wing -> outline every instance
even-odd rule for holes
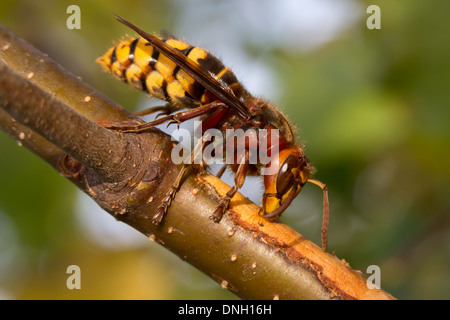
[[[244,104],[237,98],[229,87],[225,86],[209,73],[203,69],[197,64],[177,50],[168,45],[155,36],[142,30],[130,22],[117,15],[116,14],[117,20],[135,31],[152,45],[174,62],[207,90],[218,98],[229,107],[235,109],[244,120],[249,120],[252,116],[250,112]]]

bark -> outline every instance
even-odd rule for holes
[[[229,187],[214,176],[190,174],[183,182],[162,224],[157,227],[150,222],[153,214],[174,181],[181,167],[172,164],[170,155],[173,144],[169,136],[154,128],[143,133],[120,133],[103,128],[98,122],[111,122],[118,121],[139,122],[140,120],[112,102],[4,28],[0,26],[0,127],[23,145],[38,155],[89,195],[107,212],[170,250],[214,279],[223,287],[246,299],[394,299],[381,289],[368,289],[364,277],[335,256],[326,252],[287,226],[277,221],[269,222],[258,215],[259,208],[239,193],[232,199],[231,206],[219,224],[209,218],[218,205],[219,197],[227,192]]]

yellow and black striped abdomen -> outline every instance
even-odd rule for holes
[[[153,47],[148,41],[142,38],[135,38],[120,42],[117,46],[110,48],[104,55],[97,59],[97,62],[119,79],[126,82],[139,89],[148,92],[151,96],[174,103],[177,108],[187,108],[210,102],[214,99],[206,89],[166,56]],[[178,50],[205,70],[216,77],[222,83],[230,87],[237,94],[244,91],[233,72],[223,65],[221,61],[200,47],[193,46],[175,39],[162,39],[166,44]]]

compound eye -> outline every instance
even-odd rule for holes
[[[291,155],[284,161],[278,172],[277,179],[276,188],[278,195],[283,195],[287,193],[291,189],[295,182],[296,177],[298,176],[301,164],[299,158],[293,155]]]

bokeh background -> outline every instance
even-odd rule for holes
[[[330,195],[331,217],[329,232],[330,249],[364,274],[370,265],[381,266],[381,287],[400,299],[450,299],[450,89],[450,19],[450,2],[446,1],[271,0],[220,1],[204,0],[171,1],[163,0],[139,1],[10,1],[2,0],[0,4],[0,23],[28,41],[95,88],[130,110],[138,110],[154,102],[143,94],[115,80],[94,63],[95,59],[130,31],[114,20],[113,11],[130,20],[147,31],[167,30],[193,44],[206,48],[230,66],[250,91],[279,105],[298,127],[301,140],[307,144],[307,154],[317,169],[316,178],[327,183]],[[0,299],[235,299],[234,295],[222,289],[211,279],[123,223],[117,222],[46,164],[4,133],[0,131]],[[308,185],[283,216],[282,220],[316,243],[320,243],[321,190]],[[68,290],[66,268],[73,263],[81,267],[81,290]],[[375,3],[381,8],[381,30],[368,30],[366,7]],[[81,30],[68,30],[66,8],[74,3],[81,8]],[[259,204],[263,184],[257,179],[249,179],[242,192]]]

